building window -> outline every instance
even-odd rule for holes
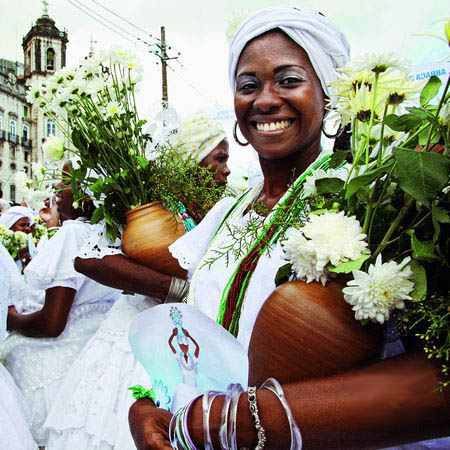
[[[54,71],[55,69],[55,53],[53,49],[52,48],[48,48],[47,51],[47,70],[50,71]]]
[[[3,114],[0,114],[0,131],[3,130]]]
[[[23,115],[24,117],[28,117],[28,106],[24,106],[23,109]]]
[[[16,202],[16,186],[13,184],[11,184],[10,187],[10,199],[12,202]]]
[[[16,171],[17,167],[15,163],[11,163],[10,166],[10,168],[12,171]]]
[[[9,124],[9,133],[12,135],[16,135],[17,133],[17,123],[15,119],[10,119]]]
[[[26,151],[24,153],[24,160],[25,162],[29,162],[29,153],[30,152]]]
[[[56,135],[56,125],[50,120],[52,119],[47,119],[46,128],[46,135],[47,137]]]
[[[23,127],[23,138],[24,140],[28,140],[29,138],[29,126],[26,124],[24,124]]]
[[[24,173],[28,174],[28,169],[29,171],[28,166],[24,166],[23,171],[24,169]]]

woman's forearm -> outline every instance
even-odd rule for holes
[[[132,260],[123,255],[106,256],[101,259],[87,259],[75,258],[75,267],[76,270],[101,284],[128,292],[140,294],[158,298],[165,299],[169,290],[172,277],[168,275],[155,271]]]
[[[439,369],[422,355],[417,353],[402,356],[374,364],[367,367],[330,377],[305,381],[283,386],[286,397],[301,430],[305,449],[342,448],[381,448],[403,443],[450,435],[450,397],[448,391],[438,392]],[[258,391],[258,404],[261,421],[266,430],[267,440],[266,449],[289,449],[289,430],[284,411],[278,400],[270,391]],[[242,395],[239,405],[237,430],[239,446],[254,447],[257,441],[256,434],[248,409],[247,395]],[[196,402],[190,422],[193,438],[199,445],[203,440],[201,402]],[[211,416],[212,437],[217,441],[217,432],[220,421],[221,401],[216,401]]]

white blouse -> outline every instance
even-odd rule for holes
[[[74,261],[80,249],[86,241],[92,230],[93,225],[79,219],[65,221],[62,227],[46,244],[25,269],[25,277],[27,285],[32,289],[41,290],[46,290],[53,287],[66,287],[76,290],[73,307],[105,301],[111,302],[119,298],[120,291],[98,283],[75,270]]]
[[[275,277],[279,268],[286,263],[280,243],[276,243],[270,250],[270,254],[264,253],[260,258],[257,266],[250,280],[240,317],[238,339],[244,347],[248,348],[254,324],[262,305],[275,288]],[[188,271],[190,278],[204,255],[209,243],[227,212],[236,202],[236,198],[224,198],[216,204],[195,229],[178,239],[169,249],[172,255],[177,258],[181,266]],[[222,257],[213,263],[210,267],[205,266],[201,268],[195,291],[195,302],[199,309],[213,319],[217,320],[222,293],[235,268],[236,261],[230,253],[230,263],[226,265],[226,258]],[[249,217],[248,212],[238,221],[237,226],[242,227],[248,223]],[[221,246],[228,245],[234,240],[228,233]]]

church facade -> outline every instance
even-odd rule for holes
[[[0,59],[0,197],[9,201],[21,203],[22,199],[15,183],[15,174],[20,171],[25,172],[31,179],[34,175],[33,163],[43,163],[42,145],[48,136],[55,135],[63,137],[53,122],[41,111],[27,102],[26,97],[27,91],[31,83],[37,80],[44,80],[66,65],[66,49],[68,41],[68,35],[66,30],[59,30],[44,8],[44,12],[24,37],[22,43],[24,63]]]

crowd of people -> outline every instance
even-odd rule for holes
[[[284,385],[272,381],[258,389],[236,390],[198,397],[174,415],[145,398],[134,401],[127,388],[134,384],[149,385],[148,377],[131,350],[127,335],[131,322],[141,312],[165,301],[188,303],[224,326],[247,350],[254,325],[263,303],[275,288],[275,272],[284,264],[281,244],[272,238],[281,225],[272,218],[278,205],[294,205],[306,176],[314,169],[325,168],[332,149],[321,147],[322,125],[332,93],[329,83],[336,79],[335,68],[345,66],[350,50],[346,37],[334,23],[317,11],[301,7],[276,7],[257,12],[241,23],[230,45],[229,72],[237,120],[234,136],[243,148],[249,144],[257,152],[264,178],[239,198],[224,197],[202,218],[196,218],[196,226],[168,248],[184,277],[173,277],[142,265],[124,255],[119,241],[109,241],[104,223],[90,224],[94,203],[87,201],[74,205],[70,184],[65,184],[73,169],[70,160],[63,168],[55,202],[48,202],[41,215],[48,228],[48,235],[22,273],[11,257],[0,245],[1,291],[0,355],[5,366],[0,366],[0,449],[87,449],[107,450],[193,448],[362,448],[384,448],[412,443],[411,448],[448,448],[450,431],[450,400],[447,392],[437,391],[439,369],[411,342],[405,342],[406,353],[338,374]],[[186,118],[178,135],[179,152],[211,170],[218,185],[225,184],[228,176],[228,143],[222,126],[202,113]],[[208,264],[219,248],[229,246],[235,238],[230,229],[247,225],[252,214],[260,215],[265,235],[242,256],[218,259]],[[0,219],[9,229],[29,232],[34,214],[25,207],[14,207],[3,213]]]

